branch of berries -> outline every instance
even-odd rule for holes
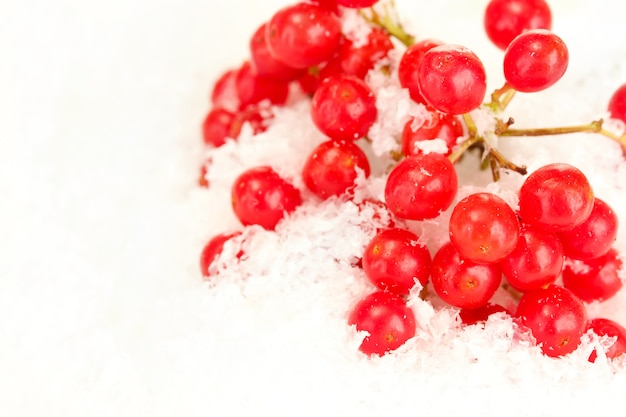
[[[319,0],[301,2],[282,8],[256,30],[250,41],[250,57],[239,68],[226,71],[211,91],[212,108],[203,123],[204,142],[213,149],[237,138],[245,125],[260,134],[272,124],[275,106],[286,106],[293,91],[310,96],[310,116],[317,129],[328,138],[309,153],[300,175],[305,188],[319,201],[340,197],[359,205],[371,203],[353,199],[358,176],[370,177],[372,163],[364,150],[373,127],[381,117],[376,89],[368,81],[372,72],[380,71],[387,78],[397,77],[398,83],[427,117],[422,120],[409,116],[397,140],[400,151],[393,151],[394,164],[386,179],[383,201],[374,201],[393,220],[375,234],[356,265],[377,290],[354,306],[347,322],[368,333],[361,346],[363,353],[381,355],[398,348],[416,334],[416,320],[406,301],[419,288],[424,299],[435,297],[458,310],[465,325],[483,321],[493,313],[511,314],[522,328],[529,329],[544,354],[557,357],[575,351],[587,331],[618,338],[606,355],[611,358],[626,352],[626,329],[609,319],[589,320],[584,303],[609,299],[622,288],[620,256],[613,246],[617,234],[618,218],[608,204],[596,196],[583,172],[570,165],[559,163],[543,166],[526,177],[517,194],[519,209],[492,192],[476,192],[457,202],[458,180],[455,164],[470,149],[479,149],[496,182],[503,168],[526,176],[526,168],[507,159],[494,145],[496,137],[553,135],[583,132],[601,134],[626,146],[626,135],[605,128],[603,119],[577,126],[524,129],[512,129],[514,119],[500,117],[517,92],[532,93],[547,89],[561,78],[568,67],[568,50],[563,40],[551,31],[552,14],[545,0],[491,0],[485,11],[484,25],[487,36],[504,51],[503,68],[506,82],[485,101],[487,85],[485,68],[475,53],[461,45],[449,44],[433,39],[416,40],[399,22],[393,3],[374,0]],[[265,165],[243,171],[231,186],[232,209],[243,226],[258,225],[271,231],[304,203],[303,195],[293,183]],[[214,274],[213,264],[227,244],[242,233],[223,233],[208,242],[201,255],[201,271],[206,278]],[[430,251],[412,223],[435,220],[447,224],[447,243]],[[608,106],[611,117],[626,122],[626,84],[616,91]],[[492,302],[497,289],[506,287],[518,295],[514,310]],[[492,122],[487,129],[478,127],[476,112],[488,115]],[[403,51],[396,68],[388,62],[393,50]],[[199,184],[209,187],[206,175],[211,163],[204,164]],[[239,260],[246,254],[235,249],[232,255]]]

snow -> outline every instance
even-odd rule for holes
[[[0,181],[0,415],[13,416],[218,416],[270,414],[278,416],[483,415],[535,416],[609,414],[625,407],[625,361],[586,363],[590,350],[604,341],[591,337],[572,355],[555,360],[542,356],[506,317],[493,317],[483,326],[460,327],[455,311],[438,309],[414,295],[409,299],[420,326],[419,334],[394,354],[368,359],[357,351],[360,335],[345,324],[350,305],[371,289],[350,262],[375,230],[366,227],[377,209],[331,200],[321,204],[310,200],[273,233],[256,228],[246,229],[240,241],[246,257],[209,282],[199,276],[198,258],[202,245],[215,233],[241,229],[230,209],[228,186],[240,168],[269,162],[300,186],[297,172],[308,151],[323,139],[310,126],[303,102],[282,111],[266,134],[253,137],[249,133],[212,154],[210,191],[196,187],[198,169],[207,155],[200,138],[200,123],[208,108],[209,87],[225,69],[238,66],[246,55],[248,38],[256,28],[287,0],[214,2],[161,0],[29,2],[4,2],[0,7]],[[604,116],[611,92],[626,80],[625,28],[611,1],[553,0],[554,29],[570,47],[570,66],[564,78],[551,89],[535,94],[518,94],[505,113],[520,127],[581,124]],[[570,162],[583,170],[598,194],[626,220],[626,166],[619,146],[599,135],[580,134],[564,137],[499,139],[498,147],[505,155],[533,170],[550,161]],[[418,37],[432,37],[467,46],[485,61],[491,90],[502,85],[501,53],[485,39],[480,18],[486,1],[397,2],[399,13]],[[463,192],[485,186],[514,203],[512,191],[523,181],[517,174],[505,175],[496,187],[487,172],[475,173],[476,162],[467,157],[461,166]],[[626,295],[624,291],[602,305],[590,305],[590,314],[626,321]],[[381,178],[362,179],[358,194],[363,198],[382,196]],[[435,233],[445,220],[446,212],[439,221],[423,222],[424,233]],[[619,231],[615,247],[626,252],[626,228]],[[400,130],[401,115],[389,125]]]

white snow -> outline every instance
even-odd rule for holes
[[[209,107],[208,95],[212,84],[225,69],[238,66],[246,56],[249,36],[286,0],[213,2],[194,0],[31,1],[0,4],[0,377],[0,416],[275,416],[488,415],[535,416],[615,414],[626,407],[626,361],[586,363],[589,352],[607,341],[589,336],[578,351],[562,359],[545,358],[506,316],[493,317],[483,326],[460,327],[455,310],[440,309],[414,295],[409,299],[420,326],[417,336],[392,355],[368,359],[356,350],[362,336],[345,324],[351,304],[372,289],[351,262],[374,231],[376,208],[332,200],[319,204],[310,199],[273,233],[256,228],[246,229],[241,240],[246,256],[209,282],[200,278],[198,259],[203,244],[216,233],[242,229],[230,209],[229,183],[240,168],[269,162],[299,185],[298,170],[308,151],[324,139],[310,127],[304,103],[279,112],[267,134],[243,137],[212,154],[210,191],[196,187],[199,168],[207,155],[200,137],[200,124]],[[604,116],[611,92],[626,81],[625,26],[612,1],[552,0],[554,28],[570,47],[570,66],[563,80],[543,93],[517,95],[507,110],[518,128],[578,124]],[[532,170],[553,160],[575,164],[588,176],[596,193],[626,219],[626,165],[619,146],[598,135],[580,134],[564,137],[499,139],[498,148],[508,157]],[[502,84],[501,54],[483,35],[481,17],[486,1],[449,0],[429,3],[397,0],[399,12],[418,35],[466,45],[484,60],[492,90]],[[463,187],[487,187],[515,204],[511,191],[522,183],[519,175],[505,175],[495,187],[488,172],[476,172],[476,159],[468,156],[459,167]],[[590,314],[626,322],[626,289],[607,303],[590,305]],[[357,196],[380,199],[384,182],[379,178],[361,179]],[[447,218],[444,212],[439,220],[410,225],[432,234]],[[615,246],[626,252],[626,228],[621,228]],[[402,114],[389,127],[399,130]]]

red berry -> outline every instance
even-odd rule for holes
[[[486,305],[495,293],[501,282],[501,272],[498,264],[478,264],[462,257],[452,244],[448,242],[438,250],[433,259],[432,264],[431,279],[434,290],[442,300],[455,307],[466,309],[475,309]]]
[[[354,75],[362,79],[364,79],[369,71],[373,68],[377,62],[386,57],[388,53],[394,46],[387,32],[374,26],[369,34],[364,45],[355,46],[354,42],[344,37],[343,36],[335,56],[320,70],[320,75],[323,79],[333,75],[344,74]]]
[[[363,171],[366,178],[370,173],[370,166],[366,155],[358,146],[351,141],[339,141],[329,140],[318,145],[308,157],[302,171],[303,180],[308,189],[322,199],[343,194],[353,189],[359,169]]]
[[[561,272],[564,260],[562,247],[556,233],[537,228],[529,225],[523,225],[515,250],[499,263],[507,282],[515,289],[522,292],[538,289],[554,282]]]
[[[418,67],[418,79],[420,92],[428,105],[444,113],[457,115],[469,112],[477,108],[482,104],[486,91],[486,75],[484,66],[478,57],[471,51],[463,46],[455,45],[441,45],[429,49],[423,56]]]
[[[464,135],[463,125],[457,116],[449,115],[433,111],[428,119],[417,129],[413,129],[414,118],[408,120],[404,127],[401,138],[402,144],[402,150],[405,155],[414,155],[422,153],[420,146],[426,141],[437,139],[443,140],[448,148],[448,152],[444,155],[449,155],[456,144],[458,139]]]
[[[564,286],[569,289],[585,302],[602,301],[606,300],[614,296],[623,287],[623,282],[620,276],[623,267],[623,263],[617,251],[612,247],[606,254],[598,258],[583,261],[571,260],[566,260],[562,275]]]
[[[614,359],[626,353],[626,329],[620,324],[612,320],[604,318],[596,318],[589,321],[588,328],[594,332],[597,336],[606,336],[615,339],[610,347],[606,350],[605,354],[608,359]],[[595,349],[590,355],[589,362],[595,362],[597,358],[597,353]]]
[[[336,0],[337,4],[338,4],[345,7],[352,8],[365,8],[370,7],[377,3],[380,0]]]
[[[281,105],[286,102],[289,92],[288,83],[284,81],[274,79],[270,77],[257,74],[249,61],[246,61],[238,71],[235,79],[238,97],[243,107],[255,104],[268,99],[272,104]]]
[[[449,224],[449,234],[451,242],[463,257],[477,263],[493,263],[501,261],[513,251],[516,247],[520,231],[520,226],[516,215],[512,208],[501,198],[494,194],[485,192],[471,194],[457,203],[452,212]]]
[[[584,303],[569,290],[561,286],[551,285],[546,288],[530,291],[523,294],[517,307],[516,316],[520,318],[522,325],[528,327],[544,354],[551,357],[559,357],[572,352],[580,345],[581,339],[587,328],[587,315]]]
[[[626,123],[626,84],[623,84],[614,92],[610,99],[608,106],[608,110],[612,118],[618,119]]]
[[[594,200],[593,208],[588,218],[580,224],[570,229],[560,232],[558,236],[562,243],[565,256],[575,259],[588,259],[597,258],[607,253],[616,239],[618,226],[618,218],[616,214],[607,203],[596,197]]]
[[[236,232],[219,234],[210,239],[205,245],[202,250],[200,258],[200,268],[202,275],[205,279],[209,278],[212,274],[210,270],[211,265],[223,251],[224,244],[233,237],[239,236],[242,233],[238,231]],[[241,252],[236,256],[239,258],[244,254]]]
[[[202,129],[204,143],[211,146],[216,147],[222,146],[230,135],[230,130],[234,120],[235,116],[232,112],[222,108],[214,108],[208,113],[203,122]]]
[[[543,90],[555,84],[563,75],[568,67],[569,57],[568,49],[563,40],[547,29],[535,29],[522,33],[511,42],[505,52],[503,64],[504,75],[507,82],[514,89],[521,92],[535,92]]]
[[[363,267],[365,274],[370,281],[379,288],[401,295],[407,295],[418,281],[424,287],[430,278],[431,265],[431,257],[427,248],[418,242],[418,236],[407,230],[396,228],[390,228],[379,232],[366,246],[362,260]]]
[[[236,113],[230,127],[229,137],[234,138],[238,138],[245,123],[249,124],[252,129],[253,135],[261,133],[267,130],[269,121],[273,116],[271,113],[271,109],[262,109],[255,105],[251,105]]]
[[[272,168],[264,166],[249,169],[238,176],[232,186],[231,193],[233,209],[237,217],[243,225],[250,225],[257,224],[268,230],[273,230],[279,221],[283,219],[285,215],[294,211],[302,202],[299,190],[276,173]]]
[[[282,81],[291,81],[296,79],[302,75],[304,70],[291,67],[280,61],[274,57],[269,50],[266,40],[266,29],[267,23],[264,23],[255,31],[250,41],[249,46],[251,59],[251,63],[255,71],[258,75],[270,77]]]
[[[307,3],[302,2],[293,5],[287,6],[275,13],[268,23],[266,30],[266,39],[270,51],[276,59],[291,67],[298,68],[306,68],[317,65],[330,59],[339,45],[341,34],[341,28],[339,20],[332,12],[318,4]]]
[[[364,339],[359,348],[364,353],[368,355],[377,355],[381,356],[402,346],[406,341],[414,336],[416,331],[416,320],[413,312],[406,304],[403,298],[390,292],[378,291],[363,298],[357,303],[349,314],[348,323],[355,326],[358,331],[364,331],[369,333]]]
[[[213,86],[211,93],[211,102],[214,108],[223,108],[231,112],[236,112],[241,106],[237,93],[236,81],[237,69],[229,69],[220,76]]]
[[[376,99],[372,90],[363,80],[351,75],[341,75],[324,79],[314,93],[311,103],[311,118],[320,131],[332,139],[341,140],[355,140],[365,136],[377,118]]]
[[[473,309],[464,308],[459,310],[459,317],[464,325],[471,325],[487,321],[489,317],[493,314],[502,312],[509,314],[509,311],[504,307],[498,304],[488,302],[488,303],[480,307]]]
[[[570,165],[562,163],[554,163],[543,166],[529,175],[521,186],[519,193],[519,203],[520,207],[519,214],[523,222],[548,230],[561,231],[574,227],[584,222],[589,216],[593,208],[594,194],[588,180],[580,170]]]
[[[489,39],[499,48],[504,50],[514,38],[526,30],[535,29],[551,29],[552,23],[552,16],[550,8],[545,0],[491,0],[485,9],[484,20],[484,28]]]
[[[426,104],[426,101],[420,92],[418,77],[418,67],[425,53],[434,47],[443,45],[443,42],[435,39],[424,39],[408,47],[403,54],[399,63],[398,70],[398,75],[400,83],[402,87],[408,89],[411,98],[417,103]]]
[[[385,200],[390,212],[399,218],[413,220],[421,220],[435,218],[452,204],[458,188],[458,178],[453,164],[445,157],[439,154],[431,153],[430,154],[409,156],[400,161],[389,174],[385,187]]]

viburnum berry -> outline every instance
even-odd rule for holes
[[[487,321],[489,317],[493,314],[500,313],[505,313],[509,315],[511,314],[506,308],[499,304],[488,302],[488,303],[480,307],[472,309],[466,308],[460,309],[459,313],[459,317],[464,325],[471,325]]]
[[[433,219],[450,206],[455,198],[458,186],[458,178],[454,167],[448,158],[436,153],[419,155],[409,156],[400,161],[393,169],[388,176],[385,187],[385,200],[390,212],[400,219],[416,220]]]
[[[452,211],[449,223],[449,236],[451,242],[463,257],[477,263],[495,263],[501,261],[515,249],[520,232],[520,226],[515,212],[502,198],[494,194],[485,192],[479,192],[468,196],[457,203]]]
[[[364,44],[355,45],[353,41],[346,37],[342,37],[340,44],[333,58],[320,68],[320,76],[322,80],[330,76],[342,74],[348,74],[364,79],[369,71],[395,47],[388,33],[381,28],[373,27],[368,35]]]
[[[257,74],[255,70],[251,65],[249,61],[245,61],[237,72],[235,79],[237,94],[242,107],[257,104],[265,100],[269,100],[272,104],[279,105],[285,104],[289,93],[288,82]]]
[[[558,236],[562,243],[565,256],[575,259],[590,259],[597,258],[607,253],[617,238],[618,218],[616,214],[606,202],[596,197],[594,200],[593,208],[588,218],[580,224],[574,227],[558,233]]]
[[[562,163],[552,163],[541,167],[529,175],[525,180],[519,190],[519,214],[523,222],[548,230],[561,231],[574,227],[584,222],[590,216],[594,202],[594,194],[591,186],[586,176],[577,168],[571,165]]]
[[[432,48],[425,52],[418,66],[418,80],[420,92],[427,104],[444,113],[456,115],[466,113],[478,108],[483,102],[487,88],[485,68],[476,54],[467,48],[459,45],[444,44]]]
[[[623,286],[623,281],[621,277],[623,262],[617,250],[612,248],[605,254],[597,258],[583,261],[577,260],[566,259],[562,273],[563,285],[574,293],[582,300],[589,303],[595,301],[604,301],[614,296]]]
[[[228,136],[234,139],[238,138],[244,125],[247,124],[252,128],[253,135],[261,133],[267,130],[270,121],[273,117],[271,109],[265,109],[255,105],[251,105],[239,111],[235,114],[231,124]]]
[[[612,343],[604,353],[608,359],[614,359],[626,353],[626,329],[620,324],[613,320],[605,318],[593,318],[595,319],[589,320],[588,329],[593,331],[597,336],[606,336],[614,339]],[[594,363],[597,358],[597,353],[595,349],[590,355],[588,361]]]
[[[535,29],[524,32],[516,37],[508,46],[504,54],[503,69],[506,82],[517,91],[530,93],[543,90],[553,85],[564,75],[569,63],[569,53],[566,45],[562,39],[547,29]]]
[[[234,213],[243,225],[250,225],[257,224],[268,230],[273,230],[279,221],[283,219],[285,215],[294,211],[302,202],[300,191],[276,173],[270,166],[260,166],[246,170],[235,179],[231,189],[231,200]]]
[[[239,230],[235,232],[225,233],[221,233],[213,237],[206,243],[201,252],[200,261],[200,269],[203,277],[207,279],[213,274],[211,270],[211,265],[218,257],[223,252],[224,244],[231,239],[242,234]],[[237,255],[237,259],[243,256],[243,252],[240,251]]]
[[[524,292],[538,289],[554,282],[561,273],[564,259],[561,243],[556,233],[541,229],[533,226],[523,225],[515,249],[505,258],[500,263],[500,267],[507,282],[518,291]]]
[[[609,113],[612,118],[618,119],[625,123],[626,123],[626,84],[623,84],[613,93],[609,101],[608,108]]]
[[[501,282],[501,272],[498,264],[479,264],[463,258],[453,245],[449,241],[439,249],[434,256],[432,262],[431,280],[433,288],[442,300],[453,306],[464,309],[475,309],[486,305],[499,287]]]
[[[423,153],[423,149],[427,148],[426,141],[431,141],[437,139],[442,139],[448,151],[442,154],[449,155],[456,144],[458,139],[464,135],[463,125],[457,116],[455,116],[433,111],[420,127],[414,128],[414,119],[412,118],[407,121],[404,127],[401,138],[403,154],[407,156]]]
[[[355,326],[357,331],[364,331],[368,333],[363,340],[359,348],[364,354],[381,356],[386,353],[397,349],[416,334],[416,320],[413,312],[402,297],[386,291],[378,291],[360,299],[349,314],[348,324]]]
[[[370,7],[377,3],[380,0],[336,0],[337,4],[338,4],[345,7],[352,8],[365,8]]]
[[[265,76],[286,82],[295,80],[301,76],[305,70],[291,67],[280,61],[270,52],[265,38],[267,23],[263,23],[254,33],[250,40],[249,44],[251,64],[256,73],[261,76]]]
[[[268,23],[266,29],[266,39],[269,50],[276,59],[291,67],[298,68],[306,68],[317,65],[330,59],[339,45],[341,34],[341,27],[338,17],[326,8],[314,3],[299,2],[295,4],[284,7],[274,14]]]
[[[398,75],[399,81],[402,87],[407,89],[411,98],[416,102],[422,104],[426,104],[426,101],[420,92],[418,76],[418,67],[425,53],[433,47],[443,45],[443,42],[435,39],[423,39],[408,47],[403,54],[398,65]]]
[[[323,80],[313,95],[310,108],[312,120],[321,132],[332,139],[341,140],[355,140],[365,136],[377,118],[376,98],[370,87],[362,80],[355,76],[349,75],[341,75],[327,78]]]
[[[235,118],[235,114],[223,108],[214,108],[209,111],[204,120],[202,126],[203,139],[205,144],[215,147],[222,146],[230,135],[231,127]]]
[[[401,295],[407,295],[418,281],[424,287],[429,280],[431,269],[431,256],[427,247],[419,243],[419,237],[410,231],[400,228],[390,228],[377,233],[365,248],[362,259],[363,269],[367,278],[380,289],[385,290]]]
[[[343,194],[354,188],[359,169],[367,178],[370,174],[370,166],[367,157],[360,147],[351,141],[340,141],[330,140],[322,143],[313,150],[306,160],[302,170],[302,179],[309,190],[322,199]]]
[[[582,301],[569,290],[561,286],[553,284],[547,287],[524,293],[519,301],[515,315],[519,318],[522,325],[529,328],[537,343],[545,355],[551,357],[559,357],[572,352],[580,345],[582,337],[587,329],[587,311]]]
[[[507,282],[515,289],[522,292],[538,289],[554,282],[561,272],[563,267],[564,259],[562,245],[556,233],[528,225],[523,225],[520,234],[516,247],[511,253],[500,262],[500,266]]]
[[[552,14],[549,6],[545,0],[491,0],[485,9],[484,18],[484,28],[489,39],[499,48],[504,50],[514,38],[526,30],[535,29],[551,29],[552,25]]]
[[[213,108],[222,108],[234,113],[240,109],[241,105],[237,92],[236,79],[238,69],[229,69],[222,74],[213,85],[210,97]]]

